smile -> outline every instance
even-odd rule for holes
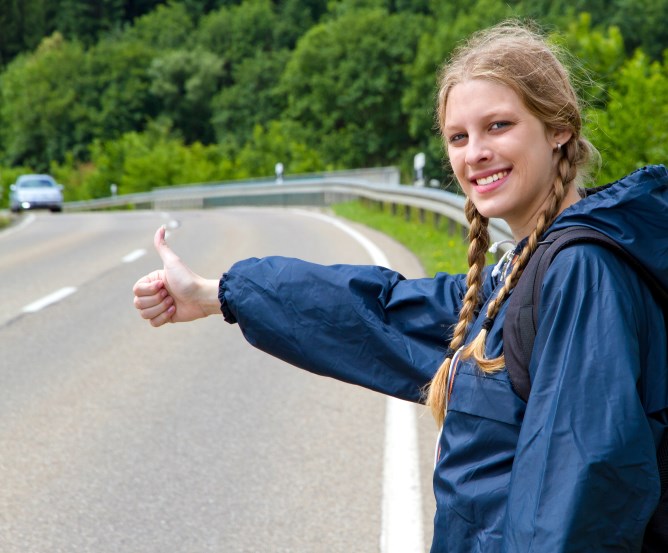
[[[507,171],[502,171],[489,176],[475,180],[476,184],[480,186],[488,185],[501,179],[508,175],[510,173]]]

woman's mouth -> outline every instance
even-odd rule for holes
[[[489,185],[505,177],[509,174],[509,171],[505,170],[493,174],[483,178],[475,179],[475,183],[479,186],[484,186]]]

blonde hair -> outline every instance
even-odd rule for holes
[[[548,44],[544,37],[528,26],[515,22],[506,22],[475,34],[463,45],[456,49],[450,61],[442,68],[438,98],[437,114],[440,131],[444,132],[446,107],[449,93],[457,84],[473,79],[485,79],[510,87],[519,97],[527,109],[550,129],[571,131],[572,137],[559,150],[561,156],[546,208],[538,217],[536,224],[497,296],[488,304],[485,324],[480,332],[461,352],[461,358],[473,357],[484,372],[498,371],[505,366],[504,355],[490,360],[484,355],[487,333],[507,296],[515,286],[543,234],[556,217],[568,189],[581,183],[591,162],[598,154],[593,146],[581,135],[582,127],[581,110],[577,96],[566,69],[559,59],[556,47]],[[465,211],[470,225],[468,258],[467,289],[446,358],[430,383],[426,401],[438,423],[443,424],[447,395],[446,387],[453,355],[464,343],[470,325],[479,307],[486,253],[489,243],[488,220],[479,213],[471,201],[467,199]]]

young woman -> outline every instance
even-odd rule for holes
[[[239,261],[219,281],[203,279],[189,270],[164,243],[164,230],[156,232],[156,244],[165,266],[135,283],[135,306],[152,325],[191,320],[222,311],[227,322],[238,322],[251,344],[300,367],[412,401],[427,401],[441,429],[434,478],[437,505],[432,552],[565,552],[640,551],[646,527],[660,496],[656,449],[668,423],[668,365],[664,316],[645,282],[624,260],[600,245],[582,244],[559,252],[543,279],[539,323],[530,366],[532,390],[527,403],[514,393],[504,366],[502,329],[509,296],[541,238],[552,231],[576,224],[598,229],[627,248],[668,289],[668,172],[662,167],[643,168],[600,192],[582,199],[578,191],[597,152],[581,135],[580,106],[566,71],[542,37],[517,25],[502,25],[473,36],[443,69],[438,100],[438,119],[451,166],[466,197],[466,214],[470,222],[469,272],[465,275],[438,274],[432,279],[408,280],[385,268],[349,266],[326,267],[277,257]],[[484,265],[490,238],[486,226],[491,216],[506,220],[517,242],[513,256],[500,271]],[[289,303],[291,316],[318,318],[288,327],[280,323],[282,310]],[[293,329],[310,327],[316,330],[307,336]]]

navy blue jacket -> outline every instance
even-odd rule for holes
[[[655,449],[668,423],[668,363],[664,315],[637,273],[607,248],[585,243],[560,252],[546,273],[540,305],[540,319],[530,368],[532,391],[527,404],[512,391],[506,370],[484,376],[471,359],[459,363],[439,444],[433,482],[437,505],[432,552],[480,553],[640,551],[644,530],[660,496]],[[439,274],[432,278],[409,280],[388,269],[371,266],[323,266],[292,259],[273,257],[238,262],[220,279],[220,303],[227,322],[238,322],[249,343],[296,366],[407,400],[421,401],[423,390],[442,361],[465,291],[464,275]],[[554,229],[577,224],[598,229],[629,249],[668,289],[668,173],[662,165],[637,170],[608,189],[584,199],[564,211],[553,224]],[[502,353],[503,306],[487,338],[487,356],[495,357]],[[486,302],[495,295],[502,283],[487,268],[483,293]],[[470,328],[469,339],[479,333],[481,317]]]

